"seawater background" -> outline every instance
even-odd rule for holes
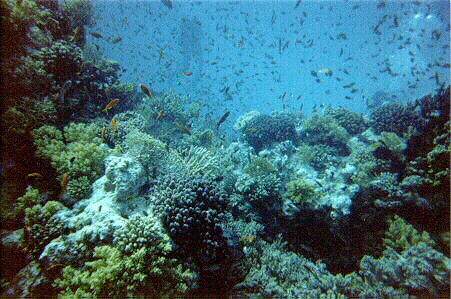
[[[388,1],[384,8],[377,8],[379,1],[304,1],[294,10],[295,1],[173,1],[173,9],[169,8],[160,1],[129,1],[93,1],[97,23],[89,30],[101,33],[103,38],[98,39],[88,36],[88,41],[98,45],[106,58],[118,61],[125,70],[121,82],[144,83],[157,92],[171,90],[208,104],[207,110],[213,112],[213,117],[218,117],[227,110],[232,110],[231,119],[251,110],[269,113],[274,110],[301,109],[309,116],[315,104],[340,106],[359,112],[368,112],[364,100],[380,90],[397,96],[401,102],[413,100],[438,88],[434,75],[438,74],[441,82],[449,83],[449,1]],[[330,68],[334,74],[330,77],[319,73],[320,84],[311,73],[325,67]],[[434,29],[442,34],[438,40],[433,38]],[[397,77],[383,71],[388,65]],[[229,85],[229,95],[220,92]],[[122,37],[120,42],[113,44],[112,39]],[[184,71],[194,72],[191,76],[182,75]],[[374,32],[375,27],[384,20],[378,27],[380,35]],[[355,82],[351,89],[342,86]],[[448,67],[437,66],[436,62],[441,65],[448,63]],[[359,91],[351,93],[353,87]]]

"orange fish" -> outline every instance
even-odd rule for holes
[[[141,84],[139,85],[143,93],[147,95],[150,99],[151,97],[151,93],[149,89],[143,84]]]
[[[189,71],[187,72],[183,72],[183,74],[187,76],[190,76],[194,73]]]
[[[157,117],[155,118],[157,119],[161,118],[163,115],[163,110],[160,110]]]
[[[182,129],[184,133],[189,134],[187,135],[191,135],[192,134],[190,130],[185,126],[177,122],[176,121],[176,125]]]
[[[62,178],[60,184],[61,182],[61,195],[64,195],[65,194],[67,190],[67,186],[69,179],[69,174],[67,173],[65,173]]]
[[[112,119],[110,124],[113,130],[113,135],[114,137],[117,133],[117,123],[116,119],[112,118],[114,119]]]
[[[108,113],[108,111],[118,103],[119,99],[115,99],[111,100],[102,112],[104,112]]]
[[[106,126],[103,126],[102,130],[101,131],[101,142],[104,143],[105,141],[106,130]]]

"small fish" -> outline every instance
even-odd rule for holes
[[[122,39],[122,37],[117,37],[113,39],[112,42],[114,44],[119,43]]]
[[[302,0],[298,0],[295,5],[294,8],[295,9],[301,4]]]
[[[162,3],[168,7],[171,8],[173,7],[172,2],[169,0],[161,0]]]
[[[101,142],[103,143],[105,142],[106,130],[106,126],[103,126],[102,130],[101,131]]]
[[[71,42],[75,40],[75,39],[78,35],[81,29],[79,28],[81,27],[77,27],[74,31],[73,35],[70,37],[69,42]]]
[[[69,175],[70,174],[66,173],[62,176],[61,182],[60,180],[61,190],[61,195],[64,195],[65,194],[67,190],[67,186],[69,179]]]
[[[113,130],[113,136],[114,138],[117,133],[117,120],[114,118],[112,119],[110,124]]]
[[[330,68],[324,67],[322,68],[317,72],[323,74],[327,76],[331,76],[333,75],[333,71]]]
[[[163,110],[160,110],[156,118],[156,119],[160,119],[163,115]]]
[[[102,205],[99,205],[98,210],[98,212],[101,212],[102,208]]]
[[[220,125],[225,121],[230,114],[230,111],[225,112],[224,114],[219,120],[217,124],[217,129],[219,129]]]
[[[116,99],[111,100],[102,112],[104,112],[108,113],[108,111],[118,103],[119,99],[116,98]]]
[[[323,185],[317,180],[314,181],[320,186],[318,187],[323,187]]]
[[[352,83],[344,85],[343,84],[343,88],[350,88],[355,85],[355,82],[352,82]]]
[[[192,72],[189,71],[185,72],[181,72],[186,76],[190,76],[194,73]]]
[[[61,103],[64,103],[65,101],[65,94],[67,90],[68,90],[72,83],[72,81],[71,80],[67,80],[63,85],[60,90],[58,94],[58,98]]]
[[[187,135],[192,135],[192,134],[188,127],[185,126],[177,122],[176,121],[176,125],[182,129],[184,133],[189,134]]]
[[[150,90],[147,87],[147,86],[143,84],[139,84],[140,87],[142,92],[150,98],[152,97]]]
[[[95,38],[102,38],[102,35],[99,33],[90,31],[89,33]]]

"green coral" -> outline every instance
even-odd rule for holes
[[[326,144],[333,147],[344,147],[350,136],[346,129],[341,126],[338,121],[330,116],[325,115],[325,116],[314,115],[312,118],[304,120],[302,123],[303,128],[302,135],[309,144]]]
[[[421,233],[418,231],[411,225],[405,222],[405,220],[397,215],[395,215],[393,219],[389,220],[390,228],[385,232],[386,237],[383,241],[384,247],[390,247],[394,249],[399,252],[401,252],[407,249],[412,246],[414,246],[421,242],[425,243],[431,247],[435,246],[435,242],[431,238],[429,234],[425,230]]]
[[[124,146],[128,154],[137,158],[147,169],[151,169],[155,167],[159,168],[163,166],[168,156],[166,144],[150,135],[136,129],[125,135]]]
[[[80,124],[71,123],[62,131],[52,126],[44,126],[38,129],[33,130],[34,143],[37,148],[37,157],[50,159],[51,163],[62,179],[64,174],[67,174],[69,179],[67,187],[67,194],[72,198],[78,199],[86,197],[90,193],[91,184],[103,174],[103,161],[108,153],[108,149],[103,145],[99,136],[100,128],[94,124],[89,125],[80,123]]]
[[[254,157],[248,165],[244,168],[243,172],[253,177],[255,177],[264,176],[275,172],[276,171],[276,167],[266,158],[262,157]]]
[[[174,173],[181,177],[186,177],[192,175],[200,175],[206,177],[213,177],[218,176],[220,172],[218,156],[212,151],[200,146],[191,146],[184,149],[169,149],[169,160],[166,169],[167,172]]]
[[[27,231],[23,236],[27,235],[29,237],[24,237],[24,246],[31,255],[36,258],[41,254],[44,248],[48,243],[62,234],[64,230],[64,227],[59,218],[53,216],[65,207],[60,202],[50,201],[43,206],[41,204],[37,204],[30,208],[25,208],[25,221],[26,227],[23,229]]]
[[[77,294],[82,294],[97,298],[122,298],[130,296],[134,297],[139,296],[157,298],[165,296],[181,296],[188,288],[187,282],[193,278],[193,274],[189,271],[183,269],[182,265],[176,260],[169,257],[172,247],[170,239],[164,232],[157,219],[153,217],[133,216],[128,220],[126,224],[115,233],[115,247],[109,245],[99,246],[94,249],[94,261],[86,262],[82,269],[76,269],[70,266],[63,269],[63,278],[55,281],[56,285],[62,289],[61,297],[72,298]]]
[[[16,208],[18,213],[23,213],[28,208],[30,208],[44,201],[45,197],[41,194],[40,194],[38,189],[33,188],[32,186],[28,186],[25,194],[21,197],[17,198],[16,203]]]
[[[346,129],[347,132],[352,135],[356,135],[361,133],[365,131],[369,126],[368,121],[364,118],[362,114],[342,108],[334,108],[326,108],[325,115],[330,116],[337,120],[339,125]]]
[[[309,183],[302,179],[298,179],[288,182],[286,185],[286,192],[285,194],[286,198],[291,200],[294,204],[299,205],[311,205],[316,197],[315,186]]]

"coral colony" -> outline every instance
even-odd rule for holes
[[[2,297],[115,298],[431,298],[448,296],[450,289],[450,236],[449,227],[450,189],[450,86],[445,84],[422,97],[403,102],[381,91],[369,100],[367,113],[354,112],[343,107],[319,106],[309,115],[296,108],[275,110],[271,113],[261,112],[257,106],[247,111],[212,109],[192,94],[187,95],[140,82],[124,83],[120,80],[123,65],[106,59],[95,44],[87,40],[105,40],[106,33],[92,30],[95,19],[92,2],[82,0],[61,1],[1,0],[3,41],[2,46],[2,138],[1,143],[2,209]],[[177,12],[177,1],[153,2],[167,14]],[[335,70],[324,68],[311,74],[318,78],[335,76]],[[185,80],[197,77],[195,70],[184,69],[176,74]],[[168,59],[171,49],[161,47],[154,61]],[[228,102],[234,95],[230,86],[218,89]],[[114,46],[123,44],[126,37],[114,36],[107,41]],[[301,12],[304,3],[292,1],[289,8]],[[290,45],[279,40],[278,51],[282,53]],[[431,36],[435,40],[443,39],[438,31]],[[376,35],[383,26],[383,22],[374,29]],[[385,10],[384,0],[376,6]]]

